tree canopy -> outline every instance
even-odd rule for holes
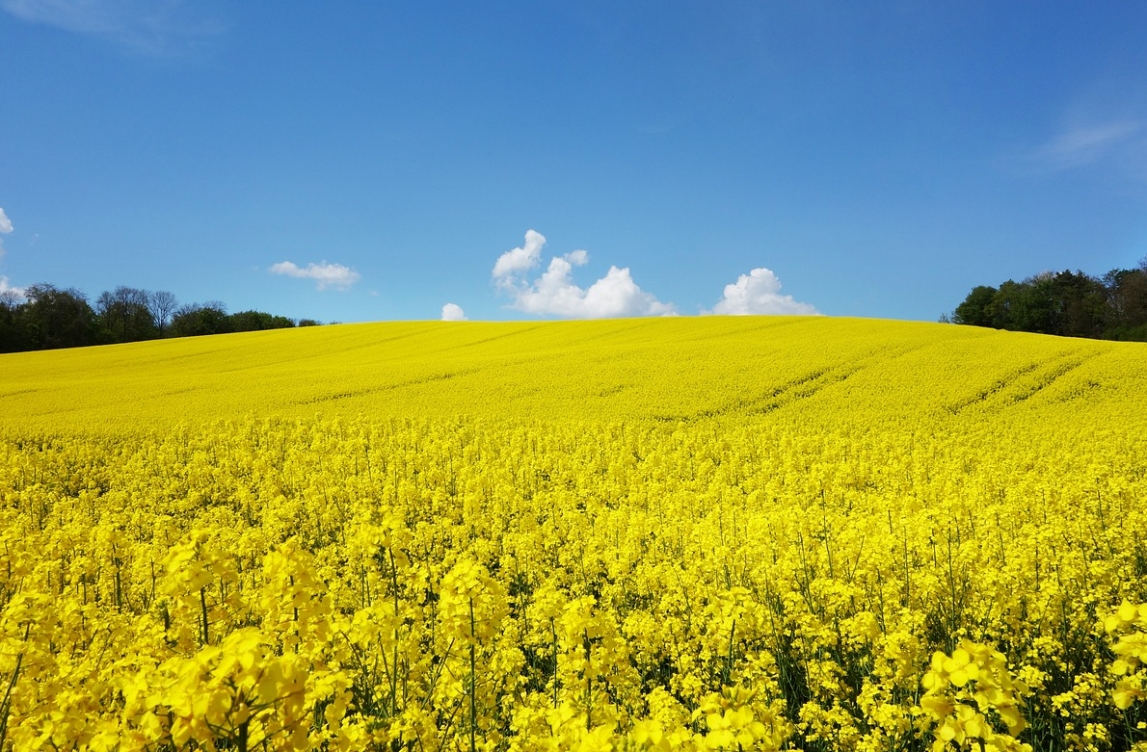
[[[167,291],[151,291],[123,286],[101,293],[93,305],[81,291],[72,288],[60,289],[49,283],[30,285],[21,296],[10,291],[0,297],[0,352],[10,352],[132,342],[169,337],[181,337],[315,325],[315,321],[308,319],[297,321],[283,316],[250,310],[228,315],[225,304],[217,301],[180,306],[175,295]]]
[[[1065,336],[1121,340],[1147,341],[1147,258],[1135,269],[1112,270],[1099,279],[1079,271],[1045,272],[1018,282],[1008,280],[997,286],[975,286],[949,317],[953,323]]]

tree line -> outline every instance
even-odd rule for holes
[[[947,319],[954,323],[1064,336],[1117,340],[1147,341],[1147,257],[1134,269],[1115,269],[1098,278],[1079,271],[1045,272],[1018,282],[1008,280],[997,287],[977,285]]]
[[[10,290],[0,293],[0,353],[131,342],[173,337],[182,337],[316,325],[317,321],[305,319],[296,320],[255,310],[228,313],[224,304],[216,301],[180,305],[175,295],[166,291],[153,291],[121,286],[110,292],[104,291],[92,304],[82,292],[73,288],[61,289],[49,284],[37,284],[29,287],[20,295]]]

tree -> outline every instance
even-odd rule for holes
[[[18,320],[23,300],[23,296],[11,289],[0,291],[0,352],[14,352],[27,349],[23,328]]]
[[[987,313],[992,327],[999,329],[1017,330],[1018,313],[1023,309],[1023,299],[1025,292],[1022,284],[1009,279],[1000,285],[987,308]]]
[[[180,307],[173,315],[170,326],[170,334],[175,337],[208,335],[226,333],[233,331],[225,306],[220,302],[214,300],[204,304],[191,304]]]
[[[1048,271],[1022,281],[1019,287],[1020,292],[1015,300],[1014,319],[1015,328],[1021,331],[1049,334],[1058,334],[1060,327],[1059,308],[1056,304],[1053,293],[1054,276]]]
[[[1087,337],[1097,338],[1103,335],[1108,314],[1108,292],[1101,281],[1080,271],[1073,273],[1069,269],[1055,275],[1049,286],[1058,331],[1052,332],[1064,336]]]
[[[294,327],[295,323],[291,319],[281,316],[275,316],[264,312],[251,310],[232,314],[230,318],[233,331],[239,332],[244,331],[258,331],[263,330]]]
[[[24,293],[27,301],[19,310],[18,320],[23,329],[26,343],[32,349],[47,349],[82,346],[96,344],[98,327],[95,313],[82,292],[74,289],[60,290],[49,284],[43,283],[29,286]]]
[[[164,336],[172,316],[178,308],[178,302],[176,297],[173,293],[166,291],[157,291],[149,294],[149,308],[160,336]]]
[[[1134,325],[1140,323],[1147,323],[1147,269],[1140,269],[1130,270],[1113,270],[1104,276],[1104,283],[1108,290],[1113,323],[1117,325]]]
[[[0,290],[0,353],[146,340],[162,336],[191,336],[315,325],[316,321],[304,319],[298,323],[287,317],[251,310],[229,315],[224,304],[218,301],[180,306],[174,294],[166,291],[155,292],[123,286],[102,293],[92,307],[83,293],[74,289],[62,290],[44,282],[21,291],[9,288]]]
[[[957,306],[951,318],[954,323],[968,325],[988,327],[992,326],[992,316],[989,310],[997,291],[995,287],[985,286],[976,286],[969,294],[961,304]]]
[[[131,342],[153,339],[159,334],[150,306],[151,294],[145,290],[120,286],[113,292],[103,292],[97,300],[96,309],[103,338],[106,342]]]
[[[1129,339],[1142,340],[1147,339],[1147,259],[1140,268],[1129,270],[1113,270],[1103,277],[1103,283],[1108,295],[1108,318],[1105,336],[1112,339]]]
[[[1044,272],[1019,282],[1008,280],[997,288],[976,286],[953,313],[952,320],[959,324],[970,324],[1012,330],[1067,336],[1147,341],[1147,258],[1136,269],[1112,270],[1099,279],[1080,271]]]

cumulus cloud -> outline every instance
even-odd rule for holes
[[[453,303],[448,303],[443,306],[441,314],[441,320],[446,321],[466,321],[467,319],[463,309],[459,306]]]
[[[506,252],[496,260],[492,273],[495,284],[513,300],[511,307],[527,313],[575,318],[601,318],[674,314],[674,306],[660,302],[653,294],[642,290],[634,281],[628,268],[611,267],[605,276],[586,288],[579,287],[572,279],[573,267],[588,264],[589,254],[583,250],[577,250],[559,257],[552,257],[546,270],[532,281],[528,274],[541,263],[541,251],[547,240],[539,233],[530,229],[526,234],[524,245]]]
[[[534,267],[540,262],[541,250],[547,240],[539,233],[531,229],[526,232],[524,245],[506,252],[499,257],[493,269],[493,277],[502,284],[512,284],[514,277]]]
[[[0,208],[0,235],[11,233],[13,230],[13,226],[10,220],[2,208]],[[0,236],[0,258],[4,253],[3,240]]]
[[[202,4],[179,0],[60,0],[0,0],[0,8],[12,15],[27,22],[52,26],[72,33],[101,38],[137,53],[147,55],[167,55],[188,53],[200,49],[204,42],[226,31],[226,25],[217,19],[206,15]]]
[[[317,289],[321,291],[330,288],[344,291],[349,289],[361,279],[361,275],[348,267],[339,264],[324,262],[318,264],[310,263],[304,268],[289,261],[285,261],[274,264],[269,270],[273,274],[316,280]]]
[[[781,284],[779,278],[768,268],[755,268],[747,275],[740,275],[736,282],[725,286],[723,296],[709,313],[723,315],[820,315],[813,305],[795,301],[791,295],[780,295]]]

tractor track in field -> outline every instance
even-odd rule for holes
[[[1075,352],[1065,352],[1047,360],[1027,364],[1009,371],[986,387],[948,406],[948,411],[954,415],[974,406],[988,406],[1000,404],[1004,406],[1019,404],[1030,399],[1099,354],[1098,353],[1082,354]]]
[[[863,354],[850,360],[814,369],[788,380],[762,394],[732,401],[721,407],[704,410],[681,416],[654,416],[657,420],[666,422],[699,420],[726,414],[736,414],[757,416],[770,414],[798,401],[811,398],[826,389],[843,382],[858,372],[869,367],[875,362],[883,363],[903,356],[923,346],[900,347],[892,351],[884,349]]]
[[[1008,396],[1008,401],[1013,405],[1027,400],[1049,387],[1057,381],[1095,357],[1098,353],[1092,353],[1087,355],[1066,357],[1057,362],[1053,362],[1052,367],[1045,373],[1039,374],[1034,384],[1026,385],[1015,393]]]
[[[343,391],[314,397],[304,400],[297,401],[293,404],[302,405],[318,404],[402,389],[435,382],[444,381],[476,372],[481,369],[465,369],[457,371],[432,375],[422,378],[408,380],[391,384],[386,384],[360,389]]]

